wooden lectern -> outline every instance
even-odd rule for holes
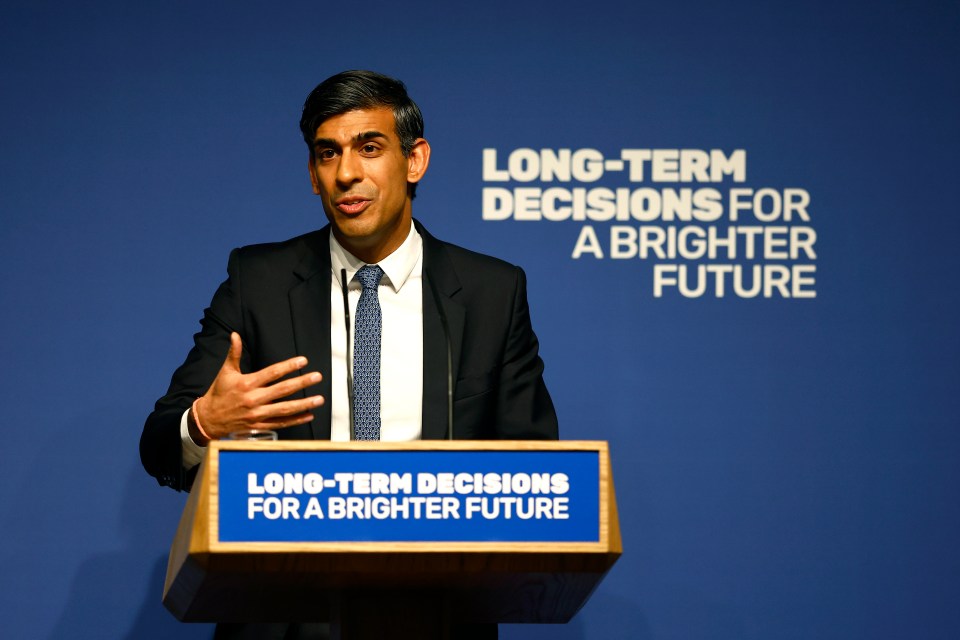
[[[342,443],[307,441],[221,441],[211,443],[186,505],[170,553],[163,598],[164,605],[181,621],[266,622],[272,621],[331,622],[334,637],[382,637],[386,628],[390,637],[449,637],[450,623],[566,623],[580,609],[622,552],[622,548],[607,443],[588,441],[425,441],[406,443]],[[372,540],[361,535],[339,540],[224,541],[221,537],[221,499],[226,506],[226,485],[221,492],[221,459],[239,452],[300,452],[343,457],[377,451],[441,456],[456,452],[486,452],[487,459],[501,460],[513,452],[579,452],[596,456],[598,498],[593,501],[593,485],[588,484],[596,539],[586,541],[524,540]],[[482,535],[483,520],[468,530]],[[331,520],[311,524],[320,532]],[[441,532],[442,521],[425,524]],[[364,523],[356,523],[353,530],[364,532]]]

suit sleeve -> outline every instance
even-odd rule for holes
[[[231,331],[237,331],[243,336],[243,314],[239,292],[240,270],[239,252],[235,250],[231,253],[228,265],[228,278],[217,290],[201,321],[201,330],[194,335],[194,344],[183,363],[174,373],[166,395],[159,399],[144,426],[140,442],[140,456],[144,468],[164,486],[169,486],[179,491],[189,489],[197,468],[184,468],[182,457],[182,444],[180,436],[180,421],[184,412],[195,400],[206,392],[221,367],[229,349],[229,336]]]
[[[539,354],[539,343],[532,327],[527,299],[526,278],[522,269],[517,268],[510,326],[506,340],[498,394],[498,437],[502,439],[558,439],[558,422],[553,403],[542,377],[544,366]]]

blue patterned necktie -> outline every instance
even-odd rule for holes
[[[356,277],[363,287],[356,310],[353,367],[355,436],[356,440],[379,440],[381,423],[380,408],[380,368],[382,316],[378,296],[378,286],[384,272],[378,265],[366,265],[357,271]]]

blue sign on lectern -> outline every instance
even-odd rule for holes
[[[338,450],[308,451],[220,450],[219,457],[219,542],[328,542],[351,541],[392,542],[599,542],[599,451]]]

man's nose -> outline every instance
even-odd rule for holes
[[[359,157],[355,154],[349,151],[344,151],[341,156],[337,168],[336,180],[341,185],[349,185],[363,179],[363,169]]]

